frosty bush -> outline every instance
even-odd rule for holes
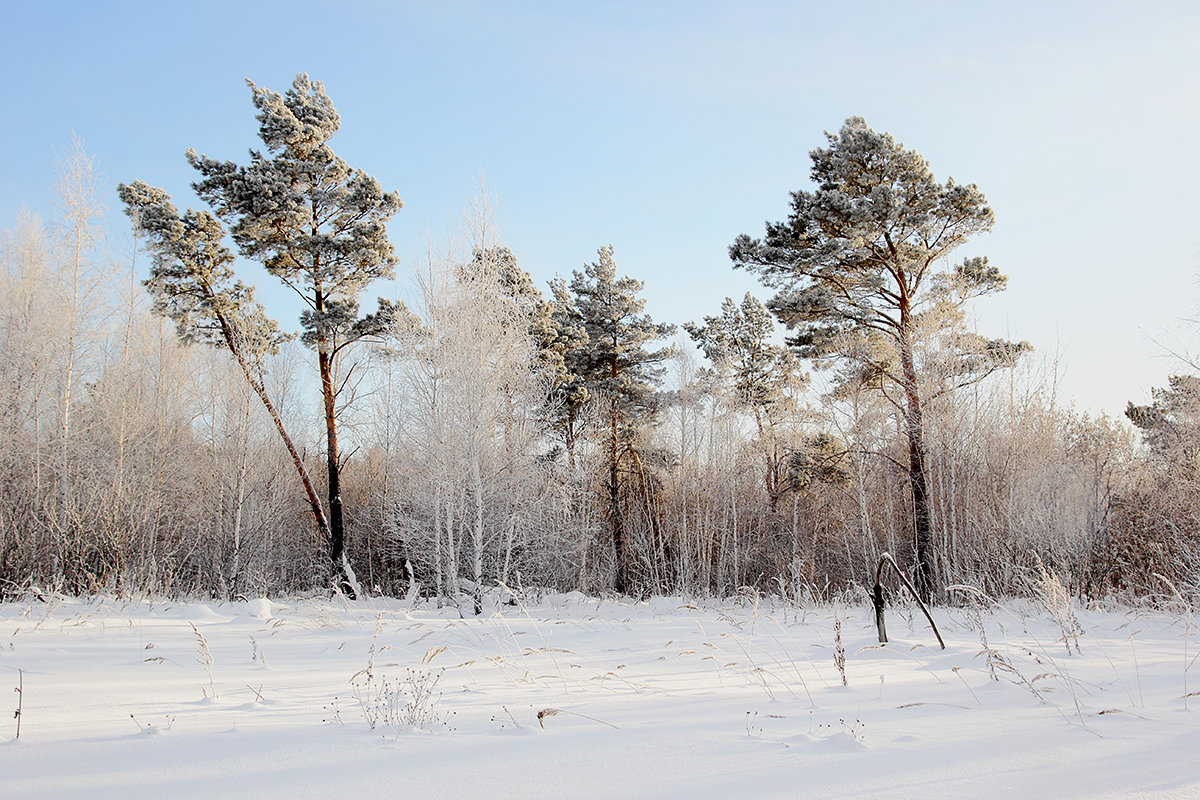
[[[442,695],[436,689],[443,670],[422,671],[408,668],[402,680],[376,676],[373,671],[363,670],[352,679],[352,694],[363,719],[371,730],[387,728],[398,734],[405,730],[421,729],[426,730],[451,729],[449,723],[453,713],[445,713],[437,708]]]

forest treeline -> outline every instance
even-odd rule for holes
[[[1029,353],[1029,345],[982,337],[966,324],[971,299],[1004,288],[1005,277],[982,256],[954,260],[958,248],[992,225],[992,212],[976,186],[936,181],[923,157],[853,117],[813,155],[813,189],[793,192],[785,219],[730,244],[731,266],[756,273],[772,296],[714,299],[712,314],[675,328],[644,313],[641,281],[621,275],[618,251],[603,245],[586,265],[540,289],[496,234],[485,196],[478,200],[459,243],[431,252],[415,270],[414,302],[383,301],[368,315],[358,305],[397,264],[385,227],[402,202],[328,147],[341,122],[321,85],[301,75],[284,95],[250,84],[263,144],[243,166],[188,152],[206,210],[183,210],[149,182],[100,185],[91,158],[77,145],[61,162],[56,219],[15,219],[4,232],[0,289],[0,591],[133,592],[230,597],[326,590],[432,595],[481,607],[484,593],[497,586],[604,592],[729,594],[748,587],[793,598],[825,598],[871,585],[882,552],[892,553],[931,600],[964,583],[994,596],[1023,594],[1050,573],[1082,598],[1195,592],[1200,553],[1200,378],[1181,374],[1121,420],[1078,413],[1055,398],[1054,364]],[[104,242],[103,205],[117,198],[129,216],[136,252],[115,260]],[[245,280],[291,287],[305,306],[299,320],[274,320]]]

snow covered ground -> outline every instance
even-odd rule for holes
[[[1200,649],[1200,631],[1187,614],[1117,609],[1051,613],[1033,602],[1015,601],[983,610],[939,609],[934,614],[948,647],[942,652],[918,613],[889,609],[890,644],[877,646],[870,607],[797,607],[749,596],[726,601],[667,598],[638,603],[567,594],[491,609],[480,618],[396,600],[257,600],[239,603],[57,599],[0,605],[0,798],[535,797],[1200,797],[1200,694],[1200,670],[1188,671]],[[837,666],[839,624],[846,685]],[[19,740],[13,711],[21,706]]]

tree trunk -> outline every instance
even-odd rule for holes
[[[63,571],[62,559],[67,533],[72,524],[71,449],[71,417],[77,343],[80,296],[80,272],[82,267],[84,230],[81,226],[86,224],[86,219],[80,220],[77,215],[73,222],[69,298],[67,302],[66,327],[67,333],[60,402],[60,465],[58,524],[52,556],[53,562],[52,570],[53,580],[57,583],[61,582]]]
[[[442,481],[434,481],[434,503],[433,528],[435,575],[436,596],[437,608],[442,608],[446,593],[443,572],[442,533],[441,518],[442,510],[441,491]]]
[[[482,574],[484,545],[484,517],[482,476],[477,444],[472,460],[472,477],[475,511],[473,531],[473,575],[474,587],[473,592],[474,612],[476,616],[482,615],[482,588],[483,578]]]
[[[619,501],[618,458],[618,414],[617,401],[614,397],[611,402],[610,425],[609,470],[609,494],[611,523],[616,564],[615,590],[622,594],[627,593],[629,589],[627,546]],[[616,369],[614,364],[614,375]]]
[[[354,593],[344,569],[344,524],[342,502],[340,496],[340,471],[332,363],[327,340],[321,339],[318,344],[318,359],[322,390],[327,443],[327,459],[330,555],[332,573],[335,584],[352,599]]]
[[[654,570],[652,590],[662,593],[668,592],[674,577],[674,554],[670,545],[662,533],[659,517],[651,498],[650,488],[643,464],[636,449],[630,448],[630,455],[638,474],[644,512],[650,531],[653,546],[654,560],[653,566]]]
[[[934,589],[934,557],[927,477],[924,458],[922,411],[908,325],[908,309],[905,303],[902,307],[902,329],[900,339],[900,351],[906,401],[904,412],[905,431],[909,447],[909,481],[913,500],[914,516],[916,565],[915,586],[919,599],[926,603],[930,603]]]
[[[327,329],[323,326],[318,329],[317,346],[327,444],[327,462],[329,523],[329,537],[331,572],[334,585],[353,600],[356,594],[348,574],[348,566],[344,553],[344,526],[342,502],[340,496],[340,467],[333,367],[333,346]],[[323,289],[318,283],[314,293],[314,311],[319,315],[324,313],[326,297]],[[313,235],[318,233],[314,224]]]
[[[243,411],[239,433],[241,440],[237,460],[234,501],[233,538],[233,553],[230,586],[235,597],[242,592],[245,584],[242,574],[242,535],[244,507],[246,502],[246,483],[250,465],[249,438],[249,431],[251,400],[247,395],[243,407]]]
[[[574,408],[570,407],[567,412],[564,440],[567,454],[567,462],[569,471],[574,472],[575,466],[575,446],[576,442],[575,423],[576,412]]]
[[[239,366],[248,383],[263,404],[272,420],[290,456],[304,489],[320,534],[327,542],[330,538],[330,529],[319,499],[301,457],[283,423],[282,418],[266,391],[265,387],[256,375],[255,370],[247,360],[245,353],[230,321],[222,314],[218,313],[217,318],[226,344]]]

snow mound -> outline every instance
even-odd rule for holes
[[[272,616],[272,605],[269,599],[265,598],[258,598],[247,601],[246,605],[246,613],[249,617],[257,619],[270,619]]]

